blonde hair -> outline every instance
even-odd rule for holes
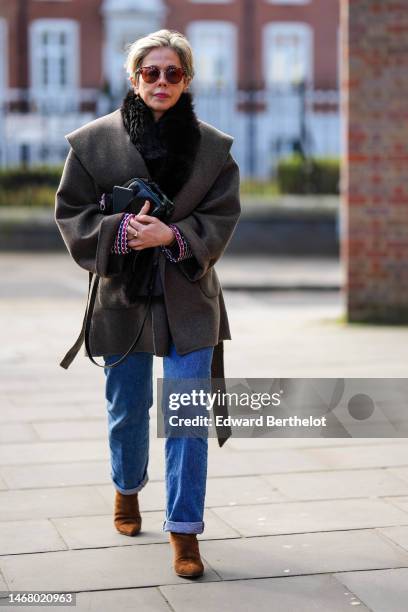
[[[145,56],[152,50],[159,47],[170,47],[178,54],[183,69],[187,78],[191,80],[194,76],[193,54],[191,46],[186,37],[178,31],[165,29],[162,29],[142,37],[130,44],[127,49],[127,57],[124,66],[129,75],[139,77],[139,75],[135,75],[135,71],[140,67]]]

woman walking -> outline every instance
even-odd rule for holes
[[[148,482],[149,410],[153,402],[152,364],[154,355],[163,357],[164,379],[208,380],[222,375],[222,341],[231,338],[222,292],[214,265],[222,255],[232,235],[240,215],[238,167],[230,152],[233,138],[197,118],[188,87],[194,75],[192,48],[187,39],[176,31],[160,30],[137,40],[129,48],[126,65],[132,87],[118,109],[83,126],[67,136],[70,148],[56,197],[55,218],[69,252],[78,265],[100,277],[90,333],[91,355],[104,358],[112,479],[115,490],[114,524],[119,532],[128,536],[138,535],[141,527],[138,493]],[[203,568],[196,536],[204,531],[203,517],[207,472],[208,441],[206,437],[167,437],[165,441],[166,478],[166,515],[162,530],[168,532],[174,552],[174,569],[179,576],[194,577],[202,575]],[[116,187],[135,177],[153,179],[175,206],[171,219],[167,223],[149,215],[150,204],[147,200],[138,215],[124,213],[101,215],[99,202]],[[143,321],[147,297],[141,288],[142,252],[157,256],[158,266],[148,315],[134,350],[118,366],[109,368],[127,351]],[[227,437],[217,430],[220,447]]]

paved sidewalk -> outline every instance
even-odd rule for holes
[[[168,537],[161,530],[165,506],[163,440],[156,439],[152,430],[148,486],[140,493],[144,532],[134,539],[116,533],[112,523],[113,488],[110,479],[102,369],[97,369],[81,355],[66,372],[57,363],[78,330],[82,319],[87,278],[65,255],[9,255],[2,255],[0,266],[0,319],[2,323],[0,357],[0,590],[72,591],[78,593],[76,610],[117,611],[136,609],[151,611],[219,611],[344,612],[352,606],[376,612],[406,612],[408,569],[408,445],[404,439],[316,439],[312,438],[234,439],[221,448],[211,439],[205,520],[206,531],[198,538],[207,573],[193,583],[173,575]],[[259,282],[276,288],[271,291],[224,291],[234,341],[226,343],[226,373],[230,377],[407,377],[408,327],[344,326],[342,297],[338,291],[309,291],[305,285],[328,287],[341,281],[337,262],[279,259],[248,261],[239,259],[223,260],[218,267],[223,284],[249,286],[247,271],[259,276]],[[303,291],[279,291],[283,282],[302,285]],[[161,375],[161,359],[155,359],[155,375]]]
[[[231,290],[259,290],[288,291],[305,290],[330,291],[339,290],[343,283],[343,273],[338,259],[334,257],[300,257],[278,256],[269,257],[255,256],[224,256],[217,264],[217,269],[223,288]],[[21,295],[59,297],[66,296],[67,287],[78,295],[87,295],[86,272],[74,264],[65,253],[1,253],[0,266],[4,280],[0,288],[0,297],[17,297]],[[50,266],[48,262],[54,262],[55,266]]]
[[[337,258],[319,257],[297,257],[281,256],[265,257],[253,256],[249,257],[243,256],[227,256],[222,258],[217,267],[223,285],[226,289],[233,290],[251,289],[260,291],[267,290],[282,290],[289,291],[305,290],[326,291],[339,290],[344,283],[344,274]]]

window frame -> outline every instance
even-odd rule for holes
[[[235,23],[227,20],[194,20],[187,25],[186,32],[187,37],[193,48],[194,57],[197,57],[197,47],[194,49],[195,37],[199,38],[194,31],[202,32],[206,30],[211,33],[217,32],[221,32],[224,37],[226,35],[232,39],[232,44],[230,48],[231,52],[229,55],[230,63],[229,77],[227,74],[227,79],[221,88],[235,88],[237,83],[238,75],[238,59],[237,55],[238,51],[238,29]],[[210,82],[204,81],[200,81],[200,76],[196,68],[196,74],[193,81],[197,83],[199,87],[210,88],[218,86],[216,80]]]
[[[75,19],[57,18],[40,18],[32,21],[30,25],[30,87],[35,97],[45,97],[49,95],[57,96],[62,96],[69,92],[76,91],[79,87],[79,59],[80,55],[79,42],[79,24]],[[66,84],[54,83],[47,84],[43,83],[42,74],[42,58],[41,47],[38,47],[40,39],[46,32],[63,33],[67,35],[69,51],[65,54],[68,59],[66,66],[67,76]]]
[[[301,32],[306,41],[308,48],[308,55],[306,67],[305,82],[306,86],[313,87],[314,77],[314,32],[312,26],[306,22],[292,21],[272,21],[264,24],[262,35],[262,73],[266,87],[283,86],[293,86],[293,82],[280,82],[282,81],[271,82],[268,77],[267,66],[269,59],[271,41],[274,37],[274,34],[295,32],[299,33]]]

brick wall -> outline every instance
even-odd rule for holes
[[[343,235],[341,241],[341,249],[346,268],[347,312],[349,321],[365,321],[399,323],[408,322],[408,66],[408,14],[406,0],[341,0],[341,25],[344,36],[342,45],[343,65],[342,79],[346,117],[344,132],[345,140],[342,184],[343,188],[342,207]]]
[[[29,27],[31,22],[36,19],[47,18],[66,18],[78,21],[80,34],[79,42],[80,48],[80,87],[99,87],[102,83],[102,57],[101,50],[103,35],[103,26],[100,8],[101,0],[72,0],[68,2],[55,2],[36,0],[0,0],[0,17],[6,17],[9,31],[8,40],[8,59],[9,87],[25,89],[29,84]]]
[[[187,0],[166,0],[168,12],[164,27],[175,29],[185,32],[189,23],[198,20],[219,20],[234,23],[238,29],[238,46],[237,51],[238,77],[240,88],[254,83],[259,89],[264,86],[262,71],[262,28],[267,23],[281,21],[308,23],[313,31],[313,75],[316,88],[337,88],[337,48],[336,39],[338,23],[338,0],[311,0],[307,5],[286,5],[270,4],[262,0],[256,0],[250,13],[250,24],[253,28],[252,36],[248,31],[248,8],[254,0],[239,0],[226,4],[208,4],[194,3]],[[13,88],[27,88],[29,80],[29,62],[28,31],[29,25],[33,20],[41,18],[62,18],[77,19],[80,29],[80,61],[81,87],[100,87],[103,79],[102,52],[104,33],[103,17],[101,12],[102,0],[71,0],[67,2],[54,2],[47,0],[0,0],[0,17],[6,18],[9,30],[9,51],[8,58],[9,86]],[[253,40],[248,44],[248,37]]]
[[[297,22],[309,24],[313,31],[313,74],[316,88],[337,89],[337,30],[339,22],[339,9],[338,0],[312,0],[304,5],[269,4],[263,0],[239,0],[226,4],[197,4],[183,0],[167,0],[169,11],[165,27],[185,31],[190,22],[205,19],[229,21],[237,26],[239,35],[238,42],[238,76],[239,86],[244,88],[254,84],[258,89],[265,86],[262,73],[262,31],[265,24],[273,22]],[[253,26],[252,40],[248,46],[248,26]],[[250,58],[250,67],[247,65]]]

